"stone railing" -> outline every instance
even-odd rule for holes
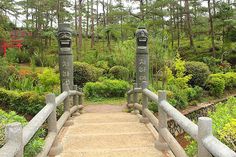
[[[42,151],[37,157],[46,157],[49,152],[57,135],[67,120],[72,114],[78,110],[83,108],[82,103],[82,98],[83,94],[81,91],[77,91],[77,86],[74,86],[74,90],[69,90],[69,86],[64,86],[66,90],[57,97],[53,94],[48,94],[46,97],[46,104],[43,109],[36,114],[30,121],[26,126],[22,127],[20,123],[14,123],[7,125],[5,130],[6,142],[4,146],[0,150],[0,157],[23,157],[24,150],[24,146],[31,140],[34,135],[43,124],[47,120],[48,132]],[[62,104],[60,103],[64,103],[64,112],[61,117],[57,121],[56,112],[57,107]],[[72,96],[73,98],[72,106],[70,99]]]
[[[127,99],[129,107],[133,107],[136,114],[139,109],[142,113],[142,117],[139,122],[148,122],[150,121],[152,125],[156,128],[159,133],[161,137],[157,142],[156,140],[155,147],[158,149],[164,149],[168,147],[172,150],[176,157],[187,157],[187,154],[170,132],[169,133],[167,122],[169,116],[187,133],[195,140],[197,141],[198,145],[198,157],[209,157],[213,156],[218,157],[236,157],[236,153],[218,140],[218,139],[213,136],[212,131],[212,122],[211,118],[206,117],[202,117],[198,118],[198,124],[194,123],[182,114],[170,104],[168,102],[166,99],[166,91],[158,91],[158,95],[147,89],[147,82],[142,82],[142,88],[135,88],[138,86],[134,83],[134,88],[127,93]],[[148,101],[149,99],[158,104],[158,120],[154,115],[148,108]],[[142,105],[138,104],[138,93],[142,93]],[[131,104],[131,95],[133,95],[133,104]]]

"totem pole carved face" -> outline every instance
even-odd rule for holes
[[[60,45],[60,47],[63,47],[61,48],[66,47],[71,47],[71,40],[72,36],[71,32],[67,32],[65,31],[63,32],[58,32],[58,37]]]
[[[147,46],[148,37],[148,33],[146,29],[140,28],[142,29],[138,29],[136,32],[137,44],[139,46]]]

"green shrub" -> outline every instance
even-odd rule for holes
[[[127,67],[119,66],[113,66],[109,71],[110,76],[111,76],[116,79],[128,80],[129,78],[129,69],[125,68]]]
[[[177,108],[178,109],[183,109],[187,107],[188,105],[188,97],[187,93],[183,90],[178,90],[180,91],[174,91],[174,93],[173,97],[169,99],[170,104]]]
[[[57,74],[56,75],[55,70],[47,68],[47,69],[44,70],[42,74],[38,74],[39,82],[43,87],[46,90],[44,91],[49,91],[53,92],[53,90],[55,87],[59,87],[60,83],[59,74]]]
[[[106,73],[107,71],[108,73],[109,68],[108,63],[108,61],[101,60],[101,61],[96,62],[95,66],[98,68],[104,69]]]
[[[229,73],[225,73],[224,76],[225,84],[226,88],[229,88],[227,89],[232,88],[236,87],[236,72],[227,72]]]
[[[8,113],[0,109],[0,148],[4,145],[5,141],[5,136],[4,131],[5,125],[9,124],[10,123],[18,122],[22,124],[24,127],[27,123],[27,122],[25,118],[16,114],[16,113],[12,111]],[[24,157],[33,157],[37,155],[42,149],[44,142],[43,138],[45,133],[46,132],[42,129],[38,130],[34,136],[25,147],[24,150]]]
[[[222,73],[218,73],[209,75],[209,79],[216,78],[217,78],[221,79],[225,81],[225,87],[226,89],[230,89],[236,87],[236,73],[234,72],[229,72],[224,74]]]
[[[18,74],[17,69],[13,66],[9,65],[7,61],[3,58],[0,57],[0,81],[1,79],[0,84],[0,86],[8,88],[9,82],[10,80],[9,79],[10,77]]]
[[[113,97],[124,97],[129,87],[129,85],[126,81],[120,80],[111,80],[107,79],[100,82],[89,82],[84,86],[84,90],[86,97],[92,98],[95,97],[106,97],[104,98]]]
[[[225,87],[225,83],[224,79],[219,78],[215,77],[211,77],[206,81],[206,85],[208,89],[209,87],[210,94],[214,96],[218,96],[218,97],[223,94]]]
[[[189,73],[192,77],[189,82],[190,84],[194,86],[195,85],[203,87],[210,73],[209,67],[204,63],[202,62],[197,62],[191,61],[193,62],[186,62],[186,74],[189,75]]]
[[[220,103],[216,104],[216,108],[214,112],[210,112],[209,115],[210,118],[212,118],[213,126],[212,124],[213,131],[213,135],[226,145],[231,149],[235,151],[236,151],[235,141],[236,137],[236,98],[232,97],[231,97],[224,103]],[[187,139],[191,141],[191,142],[185,150],[190,157],[194,157],[196,155],[197,151],[197,143],[191,139]]]
[[[200,98],[203,94],[203,89],[201,87],[197,86],[193,87],[195,88],[189,88],[185,89],[185,93],[186,92],[188,97],[188,101],[196,100],[200,99]]]
[[[94,82],[98,80],[98,78],[102,76],[103,72],[103,70],[99,68],[97,68],[87,63],[81,62],[74,62],[74,84],[80,86],[78,87],[82,87],[86,84],[84,83],[90,82]]]
[[[7,110],[13,110],[19,113],[30,115],[32,115],[32,116],[36,114],[42,109],[45,104],[45,98],[35,92],[21,92],[3,89],[4,88],[0,88],[0,104],[4,106]]]

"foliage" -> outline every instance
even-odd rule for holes
[[[126,92],[127,92],[129,85],[126,81],[120,80],[115,80],[106,79],[96,82],[89,82],[85,84],[84,89],[85,96],[90,98],[99,97],[106,97],[104,98],[113,97],[124,97]]]
[[[9,110],[13,110],[19,113],[30,115],[34,115],[38,113],[43,107],[45,104],[44,97],[39,95],[35,92],[21,92],[3,89],[4,88],[0,88],[0,103],[5,109]]]
[[[222,73],[211,74],[209,77],[209,79],[216,78],[217,78],[221,79],[225,81],[225,88],[230,89],[236,87],[236,72],[228,72],[224,74]]]
[[[74,84],[79,85],[77,86],[82,87],[86,84],[85,83],[89,82],[93,82],[97,81],[100,76],[102,76],[103,70],[99,68],[94,67],[94,66],[84,62],[74,62]]]
[[[3,58],[0,57],[0,81],[1,79],[0,84],[0,86],[4,87],[8,87],[9,82],[10,80],[9,81],[10,76],[15,75],[17,75],[17,69],[13,66],[9,65],[7,61]]]
[[[108,63],[108,61],[101,60],[97,62],[96,62],[95,66],[98,68],[104,69],[106,71],[104,72],[108,72],[109,68]]]
[[[236,140],[236,104],[236,98],[232,97],[231,97],[224,103],[221,102],[221,103],[216,104],[216,109],[214,112],[210,112],[209,115],[210,118],[212,118],[213,126],[212,124],[213,130],[213,135],[230,148],[235,151],[236,151],[235,143],[236,143],[235,138]],[[190,140],[191,142],[187,147],[185,150],[186,150],[187,154],[191,157],[195,156],[197,152],[197,143],[191,139],[188,138],[189,142]]]
[[[116,79],[128,80],[129,78],[129,69],[125,68],[127,67],[119,66],[113,66],[109,71],[110,76]]]
[[[187,75],[191,75],[192,77],[189,81],[189,82],[192,86],[195,85],[203,87],[210,73],[209,69],[207,65],[201,62],[197,62],[191,61],[193,62],[186,62],[186,73]]]
[[[55,87],[59,87],[60,83],[59,74],[57,74],[56,75],[55,70],[47,68],[47,69],[44,70],[42,74],[38,74],[39,81],[39,85],[40,83],[43,87],[45,91],[53,91],[53,90]]]
[[[203,89],[201,87],[197,86],[193,87],[195,88],[186,88],[185,91],[187,95],[188,99],[188,101],[197,100],[198,100],[202,97],[203,93]]]
[[[7,50],[7,55],[6,55],[8,62],[15,63],[29,63],[30,59],[30,54],[25,50],[19,50],[15,48],[11,48]]]
[[[8,113],[0,109],[0,143],[0,147],[2,147],[3,146],[5,142],[4,136],[4,129],[6,124],[17,122],[21,123],[21,125],[25,126],[27,123],[26,119],[23,117],[18,115],[14,112],[12,111]],[[24,156],[27,157],[32,157],[37,155],[42,149],[44,142],[43,137],[45,133],[46,132],[42,129],[38,130],[34,136],[25,147],[24,152]]]
[[[220,96],[223,94],[225,87],[225,83],[224,79],[217,78],[215,77],[210,78],[212,77],[210,77],[206,82],[206,86],[209,90],[211,95],[219,97]]]

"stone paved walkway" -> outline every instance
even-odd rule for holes
[[[79,116],[72,118],[74,124],[68,127],[64,127],[59,136],[59,138],[63,146],[63,152],[57,157],[168,157],[173,156],[172,153],[158,151],[158,150],[154,148],[154,143],[157,137],[155,137],[151,130],[145,124],[139,123],[139,119],[138,116],[123,112],[112,112],[110,113],[85,113]]]

